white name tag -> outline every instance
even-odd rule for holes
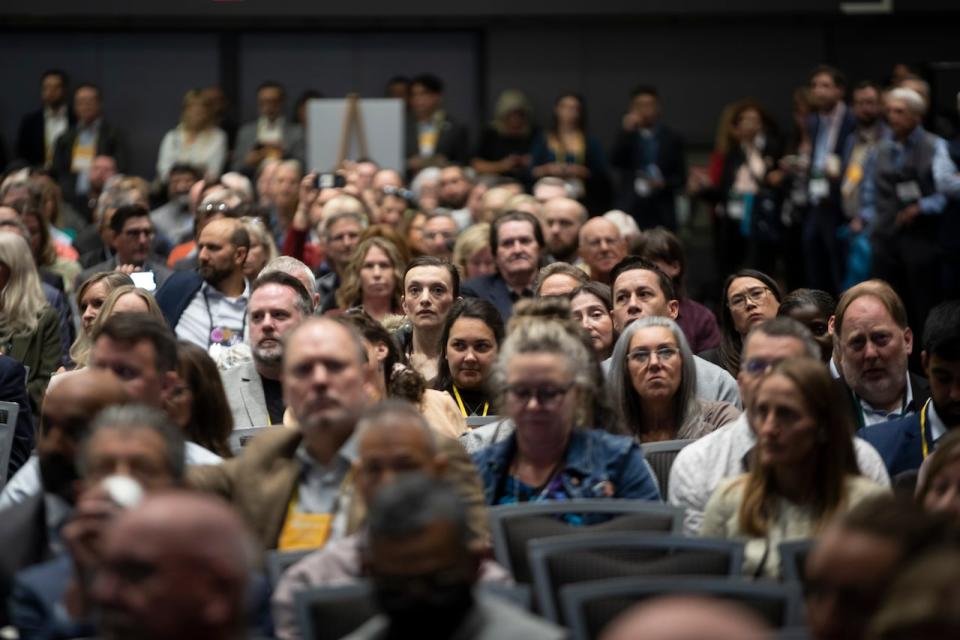
[[[830,189],[828,180],[825,178],[815,178],[810,180],[809,185],[809,192],[812,199],[817,200],[825,198],[829,196]]]
[[[732,198],[728,201],[726,210],[728,218],[736,220],[740,220],[744,217],[745,207],[743,199],[739,198]]]
[[[904,203],[912,203],[922,199],[922,193],[917,182],[913,181],[901,182],[896,185],[896,193],[899,200]]]
[[[652,190],[649,180],[641,177],[636,177],[634,183],[635,193],[641,197],[647,197],[651,194]]]

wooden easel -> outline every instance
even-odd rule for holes
[[[345,110],[337,156],[337,168],[341,167],[349,152],[351,141],[354,134],[357,136],[359,148],[359,158],[369,158],[364,124],[359,102],[360,96],[355,93],[351,93],[346,96],[347,101]]]

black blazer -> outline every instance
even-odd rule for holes
[[[0,355],[0,400],[16,403],[19,407],[8,467],[4,472],[6,478],[11,477],[28,459],[34,447],[35,441],[33,418],[26,386],[26,369],[22,364],[13,358],[5,355]]]
[[[24,116],[20,124],[16,146],[16,153],[17,157],[26,161],[32,166],[43,166],[46,160],[44,111],[42,108]],[[71,128],[75,125],[76,120],[72,110],[67,108],[68,123]]]
[[[920,410],[930,397],[930,389],[927,379],[908,371],[908,373],[913,395],[913,401],[916,411]],[[847,395],[853,408],[857,423],[857,430],[864,427],[861,408],[858,397],[841,377],[838,381]]]
[[[71,167],[73,147],[77,137],[77,131],[75,127],[71,127],[59,137],[55,145],[52,166],[51,168],[58,180],[62,189],[65,200],[73,201],[76,196],[76,175],[71,171]],[[118,172],[123,172],[126,167],[126,146],[124,138],[118,130],[105,121],[101,121],[96,150],[96,155],[109,155],[115,159]]]
[[[634,185],[637,170],[643,170],[638,132],[621,130],[615,142],[611,158],[611,164],[621,170],[620,187],[617,205],[635,217],[643,229],[659,225],[672,229],[676,229],[675,194],[685,187],[687,172],[683,139],[669,128],[658,125],[654,131],[654,137],[657,142],[656,164],[663,178],[665,184],[663,188],[647,197],[637,195]]]
[[[465,165],[469,162],[468,131],[466,127],[456,123],[446,117],[442,122],[434,153],[434,156],[444,156],[448,162],[458,164]],[[405,157],[408,158],[419,155],[417,124],[415,119],[408,117],[406,123],[405,150]]]
[[[461,293],[463,297],[471,297],[486,300],[495,306],[499,312],[504,323],[508,321],[512,313],[512,308],[514,304],[514,295],[507,286],[505,280],[497,273],[479,276],[468,280],[461,285]]]

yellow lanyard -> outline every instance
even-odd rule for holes
[[[920,415],[920,429],[922,452],[922,459],[926,459],[929,454],[929,449],[926,437],[926,420],[927,410],[931,400],[929,398],[921,410]]]
[[[454,396],[463,417],[469,417],[468,413],[463,402],[456,385],[452,385]],[[483,408],[482,416],[486,417],[488,413],[489,406],[489,402],[485,400]]]

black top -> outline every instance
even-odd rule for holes
[[[283,423],[283,416],[285,409],[282,386],[281,382],[277,380],[268,379],[261,376],[268,414],[272,425],[279,425]]]
[[[463,389],[457,388],[466,413],[465,417],[480,416],[484,416],[484,405],[489,401],[486,392],[482,389]],[[457,399],[452,386],[446,390],[457,403]],[[493,407],[488,407],[487,415],[494,415]]]

